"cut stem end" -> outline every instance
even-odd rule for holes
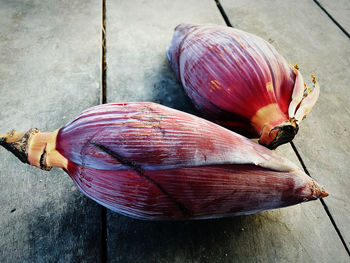
[[[19,132],[15,130],[11,130],[11,131],[5,134],[0,134],[0,145],[4,147],[6,149],[11,152],[20,160],[24,163],[28,163],[29,165],[27,148],[29,140],[32,134],[39,132],[39,130],[37,129],[30,129],[29,131],[25,132]]]
[[[19,132],[12,130],[6,134],[0,134],[0,145],[2,146],[11,152],[24,163],[32,165],[44,170],[50,170],[54,166],[66,169],[69,161],[56,150],[56,139],[59,129],[54,132],[41,132],[37,129],[31,129],[26,132]]]
[[[293,140],[298,131],[299,128],[296,122],[292,119],[293,120],[283,122],[282,124],[275,127],[268,126],[268,125],[263,128],[263,131],[259,139],[259,143],[265,146],[270,149],[275,149],[279,146],[283,144],[287,143]]]

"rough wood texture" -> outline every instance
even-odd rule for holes
[[[197,113],[184,91],[180,88],[176,78],[168,64],[165,51],[172,37],[173,30],[180,22],[192,21],[196,23],[204,22],[211,23],[222,23],[223,20],[218,12],[214,2],[208,0],[203,2],[194,12],[193,7],[199,5],[197,0],[188,2],[184,1],[152,1],[148,2],[128,1],[107,1],[107,62],[108,66],[107,75],[107,102],[139,101],[151,101],[189,112]]]
[[[108,233],[108,262],[329,262],[335,259],[339,262],[347,262],[348,257],[335,231],[320,202],[317,201],[283,209],[253,215],[216,220],[181,222],[151,222],[134,220],[108,211],[107,223]],[[198,5],[198,1],[149,1],[142,3],[138,1],[107,1],[107,58],[108,68],[107,75],[107,101],[114,102],[143,100],[153,101],[189,112],[196,113],[170,68],[165,55],[165,50],[171,39],[174,27],[182,22],[223,24],[223,20],[213,1],[207,0]],[[282,154],[297,163],[297,159],[290,146],[286,145],[279,150]],[[240,16],[239,21],[251,19],[252,25],[256,19],[252,16],[248,18]]]
[[[0,88],[1,92],[0,133],[13,128],[24,130],[35,127],[45,130],[53,130],[64,124],[85,108],[99,103],[101,87],[101,33],[102,7],[100,1],[64,1],[47,3],[40,1],[12,1],[0,0]],[[350,239],[349,224],[349,151],[349,108],[347,101],[349,94],[349,40],[312,0],[283,3],[279,1],[231,1],[221,0],[225,10],[234,26],[257,34],[268,40],[293,63],[299,63],[303,74],[316,73],[322,89],[320,101],[302,126],[295,142],[309,172],[332,193],[325,201],[348,245]],[[151,222],[134,220],[108,211],[108,262],[348,262],[349,258],[321,204],[317,201],[282,209],[246,216],[214,220],[179,222]],[[0,148],[0,262],[99,262],[104,253],[101,243],[101,211],[98,205],[81,194],[66,174],[56,168],[49,173],[20,163],[11,154]],[[223,24],[223,20],[213,0],[199,1],[107,1],[107,17],[108,101],[153,101],[199,115],[177,81],[166,59],[165,50],[171,39],[174,27],[182,22]],[[347,29],[348,24],[338,12],[349,9],[348,3],[336,4],[321,1],[332,16]],[[288,144],[277,151],[297,163],[297,158]]]
[[[309,73],[315,73],[322,91],[319,100],[306,119],[301,124],[299,132],[294,141],[298,151],[312,177],[325,186],[331,195],[324,200],[327,205],[349,248],[350,242],[350,197],[349,190],[350,184],[349,165],[350,139],[349,141],[350,121],[349,113],[350,109],[348,101],[350,94],[348,86],[350,79],[350,52],[349,39],[328,17],[313,1],[292,1],[287,4],[277,1],[252,1],[243,3],[239,1],[223,1],[222,3],[233,25],[244,30],[252,32],[268,40],[293,64],[298,63],[305,80],[310,83]]]
[[[83,109],[99,103],[101,50],[100,44],[101,16],[101,3],[94,1],[15,1],[2,0],[0,4],[0,87],[1,93],[0,132],[6,132],[13,128],[25,131],[34,126],[43,130],[54,130],[67,122]],[[4,149],[0,148],[0,211],[0,262],[97,262],[100,257],[100,243],[95,241],[100,237],[100,207],[81,194],[67,175],[62,171],[55,169],[49,173],[22,163]]]
[[[327,1],[328,0],[318,0],[319,4],[340,24],[350,35],[350,8],[349,1],[347,0]]]

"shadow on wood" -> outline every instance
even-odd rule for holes
[[[196,108],[187,95],[180,82],[171,68],[164,53],[164,59],[159,67],[160,70],[151,76],[145,76],[145,78],[150,80],[151,83],[153,83],[152,94],[153,92],[153,97],[152,101],[166,106],[192,114],[196,115],[200,117],[203,115],[199,112]]]
[[[256,217],[238,217],[210,220],[188,221],[170,221],[162,222],[142,221],[133,219],[113,213],[109,213],[108,221],[115,223],[108,226],[108,234],[114,237],[113,242],[109,242],[109,249],[114,251],[115,258],[108,258],[112,262],[191,262],[195,261],[202,262],[222,262],[226,259],[238,256],[234,250],[228,248],[232,247],[232,242],[239,242],[239,236],[245,230],[242,226],[244,221],[250,221]],[[239,247],[238,244],[233,247]]]
[[[101,229],[100,214],[100,209],[99,205],[87,198],[74,187],[72,187],[72,191],[68,191],[68,195],[57,197],[66,200],[57,207],[57,203],[53,200],[49,199],[26,215],[28,221],[22,221],[22,224],[26,224],[28,240],[18,240],[18,247],[23,250],[18,253],[13,253],[12,256],[17,254],[18,260],[32,262],[96,262],[100,257],[101,250],[100,233]],[[24,244],[20,245],[21,241]]]

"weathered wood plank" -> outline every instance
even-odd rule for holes
[[[349,1],[345,0],[330,1],[324,0],[318,0],[318,2],[335,20],[336,21],[350,34],[350,8]]]
[[[194,108],[189,101],[183,90],[179,89],[176,78],[169,67],[165,52],[166,48],[170,41],[175,27],[181,22],[192,21],[196,23],[202,22],[215,23],[222,23],[223,20],[217,12],[215,4],[208,0],[204,2],[202,7],[193,12],[193,6],[201,3],[191,0],[189,7],[186,1],[149,1],[140,3],[136,1],[107,1],[107,62],[108,66],[107,77],[107,102],[142,101],[153,101],[171,107],[188,111],[195,112]]]
[[[114,262],[308,262],[329,262],[336,258],[340,262],[346,262],[348,258],[344,249],[320,202],[317,201],[283,209],[266,212],[254,215],[215,220],[183,222],[151,222],[134,220],[108,211],[108,262]],[[107,78],[107,98],[109,102],[141,101],[153,101],[196,114],[169,66],[165,54],[165,50],[171,39],[174,27],[182,22],[223,24],[223,20],[213,0],[203,1],[149,1],[140,3],[139,1],[107,1],[107,61],[108,65]],[[286,145],[279,150],[281,154],[297,162],[296,157],[290,146]]]
[[[349,247],[350,244],[350,194],[349,159],[350,145],[349,134],[350,128],[349,105],[348,100],[350,93],[348,86],[350,79],[350,51],[349,40],[313,1],[291,1],[286,4],[279,1],[255,1],[245,2],[243,6],[241,1],[223,1],[223,5],[233,24],[240,28],[257,34],[271,41],[282,54],[293,64],[298,63],[306,81],[310,83],[309,73],[315,73],[321,87],[321,95],[315,107],[301,125],[299,132],[295,140],[295,144],[312,177],[325,186],[331,195],[324,199]]]
[[[0,119],[0,132],[6,132],[13,128],[24,131],[36,127],[44,131],[57,129],[71,119],[83,109],[99,103],[101,66],[101,47],[100,40],[102,7],[100,1],[42,1],[38,0],[28,1],[12,1],[0,0],[0,102],[1,106]],[[100,257],[100,242],[96,242],[100,235],[100,207],[94,202],[83,196],[74,185],[72,181],[62,170],[54,169],[49,173],[22,163],[1,147],[0,152],[0,262],[98,262]]]

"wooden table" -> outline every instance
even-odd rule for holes
[[[326,199],[253,215],[213,220],[178,222],[151,222],[134,220],[105,209],[81,194],[63,171],[55,169],[49,173],[20,163],[4,149],[0,149],[0,262],[349,262],[350,234],[350,105],[350,44],[350,1],[307,0],[285,1],[251,1],[221,0],[221,6],[229,22],[235,27],[257,34],[270,42],[293,64],[298,63],[304,76],[315,72],[321,87],[321,96],[316,106],[302,125],[293,145],[287,144],[277,151],[301,166],[331,193]],[[226,24],[215,0],[143,1],[96,1],[90,0],[64,1],[0,1],[0,85],[1,94],[0,131],[5,132],[12,128],[24,130],[34,127],[44,130],[53,130],[65,124],[84,109],[105,102],[152,101],[198,115],[169,67],[164,51],[171,40],[174,27],[181,22]],[[105,41],[102,41],[103,20],[105,24]],[[108,69],[104,70],[103,54]]]

